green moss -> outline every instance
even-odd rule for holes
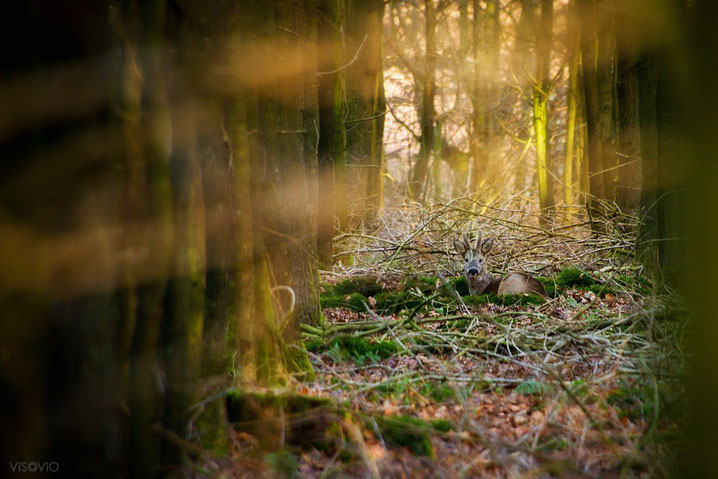
[[[496,300],[496,304],[507,305],[505,306],[514,305],[524,306],[531,305],[539,305],[545,303],[545,299],[543,297],[533,294],[506,294],[508,295],[492,296],[490,300],[493,304]]]
[[[515,388],[515,392],[519,394],[533,395],[538,396],[549,394],[554,390],[553,385],[539,381],[530,380],[521,383]]]
[[[464,277],[460,277],[452,280],[450,282],[456,291],[460,296],[465,296],[469,295],[468,281]]]
[[[367,359],[385,359],[392,356],[400,350],[394,342],[388,341],[371,341],[364,338],[350,335],[340,335],[331,339],[329,343],[329,347],[337,351],[346,359],[352,358],[355,360],[363,361]]]
[[[420,276],[420,277],[407,278],[401,282],[399,289],[402,291],[407,291],[413,289],[418,289],[424,294],[429,294],[435,290],[437,281],[437,278],[433,277]]]
[[[264,455],[264,459],[267,465],[268,465],[273,477],[290,478],[294,478],[299,477],[298,470],[299,463],[297,457],[289,451],[284,449]]]
[[[323,287],[324,291],[323,296],[346,296],[355,293],[359,293],[365,296],[373,296],[384,290],[383,286],[376,278],[370,277],[356,277],[354,278],[349,278],[339,282],[334,285],[324,284]]]
[[[559,451],[566,449],[568,446],[567,442],[561,438],[552,438],[547,441],[543,443],[538,446],[540,450],[544,452]]]
[[[428,382],[423,384],[420,391],[422,395],[427,396],[436,402],[444,402],[450,399],[453,399],[455,395],[454,390],[444,383],[436,382]]]
[[[322,308],[328,308],[337,307],[350,309],[354,311],[361,312],[365,311],[364,303],[368,303],[368,299],[360,293],[354,293],[344,296],[339,295],[331,296],[324,296],[320,297],[320,304]]]
[[[558,292],[556,282],[554,278],[540,277],[535,277],[543,286],[547,294],[547,296],[552,298],[557,296]]]
[[[639,294],[646,295],[650,295],[652,292],[653,284],[651,280],[643,276],[633,276],[619,275],[614,279],[620,284],[625,285],[635,289]]]
[[[406,378],[400,380],[388,382],[382,384],[377,388],[377,392],[392,395],[396,398],[401,398],[405,394],[407,386],[408,381]]]
[[[227,419],[227,412],[224,404],[220,401],[213,401],[206,405],[195,422],[194,426],[197,434],[201,441],[203,449],[211,452],[217,455],[223,455],[227,454],[229,449],[228,440],[228,433],[229,425]]]
[[[627,417],[632,420],[635,421],[645,418],[651,417],[653,413],[653,392],[651,388],[645,385],[635,382],[622,382],[619,389],[609,394],[607,398],[608,403],[619,409],[618,413],[619,417]]]
[[[491,296],[487,294],[483,294],[485,295],[467,296],[462,298],[465,304],[469,305],[478,306],[483,305],[489,303],[489,296]]]
[[[575,267],[568,267],[561,270],[556,277],[555,283],[562,288],[567,288],[571,287],[578,288],[583,288],[592,286],[598,284],[598,283],[588,272]]]
[[[348,449],[345,448],[341,450],[339,454],[339,458],[342,462],[347,463],[353,460],[354,458],[354,454]]]
[[[397,416],[393,417],[378,417],[374,418],[380,434],[384,439],[388,445],[398,447],[407,447],[413,454],[423,456],[433,457],[433,449],[430,438],[430,432],[435,429],[425,422],[417,418],[406,416]],[[371,423],[366,426],[371,429]]]
[[[379,294],[375,297],[376,301],[376,311],[386,314],[397,314],[405,310],[410,310],[420,305],[425,301],[418,295],[403,291],[401,292],[384,292]]]
[[[313,367],[306,352],[306,346],[300,342],[299,347],[288,347],[284,348],[285,360],[287,369],[290,373],[294,374],[296,378],[305,381],[313,381],[315,377]]]
[[[324,343],[321,339],[311,339],[304,342],[305,345],[305,349],[310,352],[315,352],[320,351]]]
[[[615,295],[614,296],[618,294],[618,291],[613,287],[601,284],[595,284],[587,288],[587,291],[590,291],[604,298],[607,294]]]
[[[455,429],[453,425],[449,420],[443,419],[434,419],[430,421],[431,426],[437,431],[441,433],[446,433],[451,430]]]

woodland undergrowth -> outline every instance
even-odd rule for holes
[[[302,326],[303,338],[317,376],[313,382],[292,384],[293,392],[332,401],[332,447],[282,447],[262,460],[255,470],[314,478],[346,474],[370,477],[476,477],[527,475],[652,477],[669,475],[679,464],[682,439],[679,426],[685,410],[682,378],[685,374],[684,331],[690,316],[680,297],[657,280],[649,279],[634,258],[635,218],[615,215],[601,224],[583,217],[559,218],[552,228],[543,227],[529,205],[515,199],[502,205],[487,205],[463,199],[428,207],[403,207],[384,215],[371,229],[338,235],[334,272],[323,272],[322,301],[325,323],[320,327]],[[534,274],[544,285],[549,296],[469,296],[451,241],[463,232],[474,233],[478,227],[496,242],[487,262],[494,275],[519,270]]]

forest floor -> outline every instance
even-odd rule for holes
[[[592,236],[585,223],[543,231],[531,217],[516,218],[515,209],[471,210],[465,205],[442,206],[435,210],[392,215],[396,223],[385,223],[369,235],[346,235],[343,251],[352,253],[349,265],[323,277],[322,304],[327,323],[321,328],[305,327],[305,343],[315,370],[315,380],[296,384],[293,392],[327,399],[342,406],[330,447],[288,447],[265,456],[244,455],[234,470],[240,476],[263,474],[309,477],[657,477],[667,476],[675,465],[683,417],[684,329],[688,316],[677,297],[655,288],[631,259],[631,240],[613,230]],[[475,229],[477,214],[485,235],[497,238],[496,252],[489,262],[497,273],[513,270],[531,271],[545,286],[549,296],[469,296],[464,279],[460,279],[458,259],[451,255],[451,239],[460,232]],[[251,451],[257,440],[241,432],[234,440],[238,451]]]

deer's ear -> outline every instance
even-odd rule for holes
[[[465,251],[470,251],[472,248],[469,240],[465,233],[462,234],[462,239],[464,246]]]
[[[465,244],[457,239],[454,239],[453,243],[456,250],[460,255],[462,255],[466,252],[466,248]]]
[[[484,254],[488,253],[491,249],[493,245],[493,239],[485,239],[481,245],[481,250],[482,254]]]

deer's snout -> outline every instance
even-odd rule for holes
[[[476,276],[479,274],[479,270],[476,268],[470,268],[469,270],[468,268],[467,275],[470,276]]]

